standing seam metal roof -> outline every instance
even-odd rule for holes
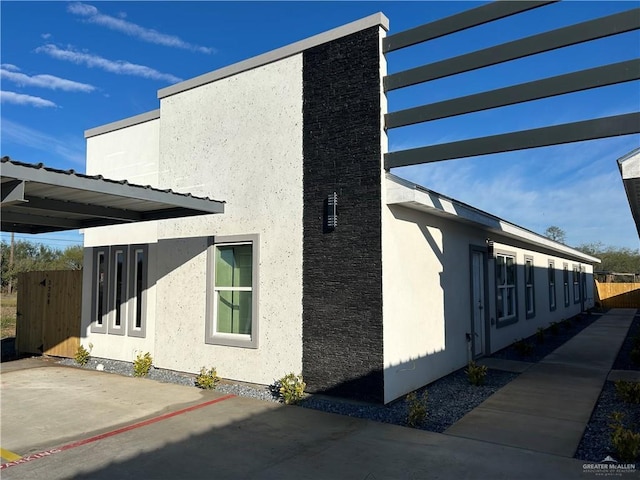
[[[2,191],[2,231],[11,231],[23,233],[40,233],[126,223],[220,213],[224,212],[224,202],[205,197],[142,185],[132,184],[125,180],[115,180],[106,178],[101,175],[88,175],[69,170],[63,170],[47,167],[42,164],[32,164],[15,161],[3,156],[0,165],[0,172]]]

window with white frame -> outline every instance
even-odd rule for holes
[[[579,303],[581,299],[580,296],[580,274],[578,265],[573,265],[573,287],[574,303]]]
[[[553,261],[549,261],[548,268],[548,278],[549,300],[549,307],[552,312],[556,309],[556,288],[555,286],[556,282],[555,277],[556,279],[555,265]]]
[[[534,276],[534,263],[532,257],[525,257],[524,262],[525,291],[526,318],[533,318],[535,315],[535,299]]]
[[[567,307],[570,305],[570,299],[569,294],[570,296],[569,283],[569,277],[568,266],[565,262],[565,264],[563,264],[563,284],[564,302],[564,306]]]
[[[146,333],[146,301],[148,258],[148,250],[146,245],[119,245],[107,247],[97,247],[93,249],[92,314],[91,332],[96,333],[103,333],[144,337]]]
[[[243,235],[241,236],[214,237],[208,251],[207,317],[206,343],[243,347],[257,348],[258,333],[257,312],[259,243],[257,235]]]
[[[495,258],[496,268],[496,286],[498,326],[508,324],[517,321],[516,265],[515,256],[516,255],[497,253]]]

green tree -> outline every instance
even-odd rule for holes
[[[53,270],[81,270],[83,267],[83,256],[84,252],[83,247],[79,245],[70,246],[61,251],[58,257],[52,264]]]
[[[544,231],[544,236],[550,239],[560,243],[565,243],[566,237],[564,230],[557,226],[550,226]]]
[[[587,254],[601,259],[601,264],[595,267],[599,271],[622,273],[631,273],[640,274],[640,250],[634,250],[630,248],[622,247],[606,246],[600,242],[581,244],[577,249]]]
[[[81,246],[70,246],[63,250],[53,248],[45,245],[23,240],[19,240],[14,243],[14,260],[12,268],[9,263],[10,245],[3,240],[0,244],[1,286],[4,291],[11,280],[14,286],[18,273],[31,271],[60,270],[81,269],[83,261],[83,250]]]

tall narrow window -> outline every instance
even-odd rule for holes
[[[120,250],[115,252],[115,260],[114,265],[115,269],[114,274],[114,308],[115,312],[114,325],[116,327],[120,327],[122,323],[122,305],[124,300],[123,296],[124,280],[124,251]]]
[[[581,298],[580,297],[580,275],[579,268],[577,265],[573,265],[573,287],[574,303],[579,303]]]
[[[132,245],[130,249],[129,282],[129,309],[128,336],[145,337],[146,331],[146,300],[147,278],[148,265],[146,245]]]
[[[516,321],[516,271],[515,256],[504,254],[496,254],[496,278],[497,310],[498,323],[508,324]]]
[[[554,263],[553,261],[549,261],[548,270],[548,277],[549,299],[549,307],[552,312],[556,309],[556,298],[555,277],[556,275]]]
[[[140,249],[135,252],[134,271],[134,291],[135,293],[133,299],[135,304],[134,313],[134,328],[141,328],[142,320],[142,304],[139,300],[142,296],[142,275],[144,263],[143,253]]]
[[[110,299],[109,313],[110,319],[108,323],[107,333],[111,334],[122,335],[126,334],[127,316],[127,306],[128,296],[127,292],[128,282],[127,276],[128,266],[128,246],[122,245],[111,247],[111,256],[109,293]]]
[[[570,296],[569,285],[569,280],[568,265],[565,263],[563,266],[563,281],[564,303],[564,307],[568,307],[570,303],[570,299],[569,294]]]
[[[582,301],[586,301],[587,297],[587,290],[586,273],[586,269],[585,267],[581,267],[581,295]]]
[[[96,333],[106,333],[107,329],[109,312],[109,252],[108,246],[101,248],[97,248],[93,250],[93,256],[92,303],[91,332]]]
[[[525,293],[526,315],[527,318],[531,318],[535,316],[535,300],[534,277],[534,269],[533,258],[529,257],[525,257],[524,273],[525,277]]]
[[[144,337],[146,332],[146,296],[148,268],[147,245],[121,245],[99,247],[93,248],[93,283],[92,314],[91,333],[104,333]]]
[[[212,344],[257,348],[257,304],[258,235],[242,235],[242,236],[216,237],[208,252],[209,261],[208,266],[209,272],[207,290],[207,331],[205,341]]]
[[[95,314],[95,320],[98,326],[102,326],[105,313],[105,303],[104,301],[106,272],[105,257],[104,252],[98,252],[97,257],[97,269],[96,273],[97,277],[96,280],[97,290],[96,294],[97,302],[97,306]]]

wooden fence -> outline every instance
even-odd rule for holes
[[[640,308],[640,283],[602,283],[595,280],[597,295],[597,300],[603,308]]]
[[[18,275],[16,338],[16,350],[20,353],[41,353],[49,355],[72,358],[80,345],[82,278],[82,271],[46,271],[22,273]]]

